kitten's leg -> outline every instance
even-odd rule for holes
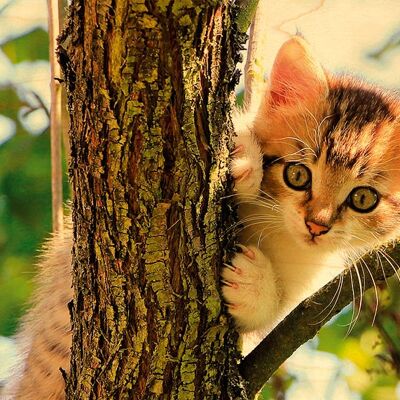
[[[225,265],[222,271],[223,286],[222,290],[224,298],[228,305],[229,312],[233,316],[238,327],[243,333],[256,330],[269,331],[276,321],[279,299],[275,276],[269,259],[255,246],[240,246],[242,251],[235,254],[230,265]],[[232,159],[230,167],[232,175],[235,181],[235,191],[239,206],[239,214],[242,219],[253,213],[254,201],[259,192],[263,174],[261,149],[256,138],[251,131],[251,122],[248,114],[236,114],[234,118],[235,129],[237,133],[235,140],[236,147],[232,154]],[[242,231],[240,239],[247,242],[246,233]]]
[[[243,332],[255,330],[269,331],[276,320],[278,310],[279,296],[275,279],[270,260],[255,246],[239,246],[243,250],[239,253],[236,253],[232,260],[230,265],[226,264],[222,271],[223,286],[222,290],[224,298],[227,303],[229,312],[233,316],[238,327]]]
[[[223,286],[222,291],[230,313],[234,318],[237,325],[241,331],[264,330],[269,330],[276,318],[279,299],[275,277],[270,260],[256,246],[242,247],[243,252],[235,254],[230,265],[226,265],[222,271]],[[235,191],[239,201],[239,214],[242,219],[253,212],[255,196],[258,195],[263,174],[261,150],[257,140],[251,130],[251,123],[246,119],[250,116],[246,114],[238,114],[233,117],[237,134],[235,141],[236,147],[232,154],[232,159],[230,167],[232,175],[235,181]],[[247,241],[246,232],[242,231],[240,240]]]
[[[250,130],[242,127],[242,130],[237,131],[238,135],[235,139],[236,147],[231,155],[232,159],[230,167],[231,173],[235,180],[235,190],[240,197],[247,198],[252,195],[258,194],[263,174],[262,163],[262,154],[257,140]]]

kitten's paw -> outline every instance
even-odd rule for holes
[[[275,277],[272,270],[270,261],[259,249],[254,246],[247,247],[239,245],[242,251],[234,256],[230,264],[225,264],[221,274],[222,278],[222,289],[223,295],[228,307],[229,312],[234,318],[239,329],[243,331],[248,331],[258,329],[268,329],[271,324],[275,319],[278,309],[278,296]]]
[[[235,188],[239,195],[257,194],[259,189],[263,174],[262,165],[262,157],[260,148],[256,140],[251,133],[246,135],[239,135],[236,139],[236,146],[231,154],[232,158],[230,167],[232,176],[234,177],[235,183]]]

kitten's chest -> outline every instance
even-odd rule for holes
[[[284,239],[277,236],[264,244],[263,249],[264,254],[270,258],[274,272],[282,293],[283,299],[287,301],[291,306],[297,304],[314,293],[331,280],[341,273],[345,267],[345,263],[342,257],[337,254],[319,252],[317,251],[313,252],[307,251],[299,246],[288,238]]]

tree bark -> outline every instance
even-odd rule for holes
[[[234,71],[241,35],[234,31],[230,1],[126,0],[72,0],[69,21],[60,39],[59,55],[66,82],[71,123],[70,134],[71,155],[70,172],[74,195],[73,202],[74,241],[73,254],[73,282],[75,297],[71,307],[73,334],[71,371],[67,379],[67,399],[247,399],[237,368],[236,334],[228,328],[218,292],[218,271],[223,259],[223,251],[228,245],[224,232],[229,220],[229,211],[220,203],[227,186],[227,156],[231,147],[230,98],[236,80]]]

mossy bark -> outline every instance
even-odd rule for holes
[[[72,0],[69,21],[60,40],[59,54],[66,81],[71,122],[70,135],[71,154],[70,173],[74,193],[73,204],[74,239],[73,256],[73,282],[76,295],[72,305],[73,337],[71,372],[67,379],[67,399],[246,399],[236,366],[235,334],[227,326],[218,289],[218,272],[227,243],[224,233],[229,217],[221,202],[227,187],[227,158],[231,146],[230,99],[234,83],[234,67],[237,57],[230,1],[158,0]]]

